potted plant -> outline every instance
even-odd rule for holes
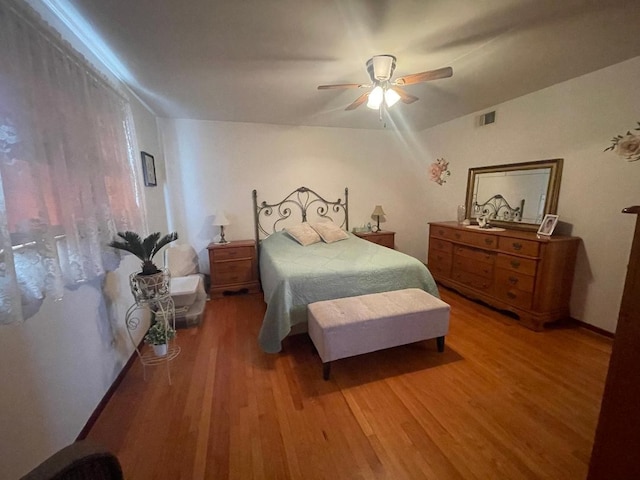
[[[169,277],[153,263],[153,257],[166,245],[178,239],[177,231],[163,236],[158,232],[153,233],[143,239],[137,233],[130,231],[116,233],[123,240],[114,240],[109,243],[111,247],[131,253],[141,260],[141,271],[131,275],[130,280],[132,293],[137,302],[151,300],[169,294]]]
[[[176,336],[176,331],[164,321],[156,321],[148,330],[144,338],[145,343],[152,346],[156,356],[166,356],[168,349],[168,341],[172,339]]]

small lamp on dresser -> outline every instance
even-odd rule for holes
[[[220,239],[218,243],[223,244],[229,243],[225,238],[224,227],[229,225],[229,222],[224,212],[220,211],[215,213],[213,225],[220,227]]]
[[[376,217],[377,219],[377,224],[375,228],[375,232],[379,232],[380,230],[380,217],[384,216],[386,214],[385,213],[381,205],[376,205],[372,214],[372,217]]]

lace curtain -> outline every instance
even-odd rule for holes
[[[37,311],[46,295],[60,300],[65,290],[97,278],[116,266],[119,257],[107,244],[120,230],[139,230],[142,224],[140,191],[135,175],[134,161],[138,158],[134,149],[131,115],[127,100],[81,56],[27,6],[12,0],[1,0],[0,5],[0,325],[27,318]]]

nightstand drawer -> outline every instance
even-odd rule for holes
[[[215,270],[212,274],[212,284],[217,286],[220,285],[227,285],[239,283],[251,282],[253,279],[253,263],[251,259],[239,260],[231,262],[221,262],[216,264]]]
[[[213,258],[214,262],[228,260],[247,258],[251,258],[254,254],[255,248],[247,246],[245,247],[233,247],[221,248],[213,250]]]
[[[391,248],[393,248],[392,242],[393,244],[392,238],[387,237],[383,236],[373,236],[368,238],[367,239],[367,240],[373,243]]]
[[[393,249],[395,248],[395,232],[387,231],[380,231],[378,232],[354,232],[354,235],[375,244],[387,247]]]

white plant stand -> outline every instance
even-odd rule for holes
[[[175,308],[173,299],[169,292],[170,275],[168,271],[164,271],[154,286],[154,291],[150,293],[141,290],[134,273],[130,277],[130,283],[135,302],[126,310],[125,319],[128,335],[143,366],[143,374],[146,382],[146,366],[165,366],[169,383],[171,384],[170,362],[178,356],[181,350],[174,338],[167,341],[167,354],[163,356],[156,356],[153,349],[149,348],[143,353],[133,337],[133,332],[137,330],[142,322],[143,316],[146,312],[150,312],[157,322],[164,322],[166,328],[175,329]]]

